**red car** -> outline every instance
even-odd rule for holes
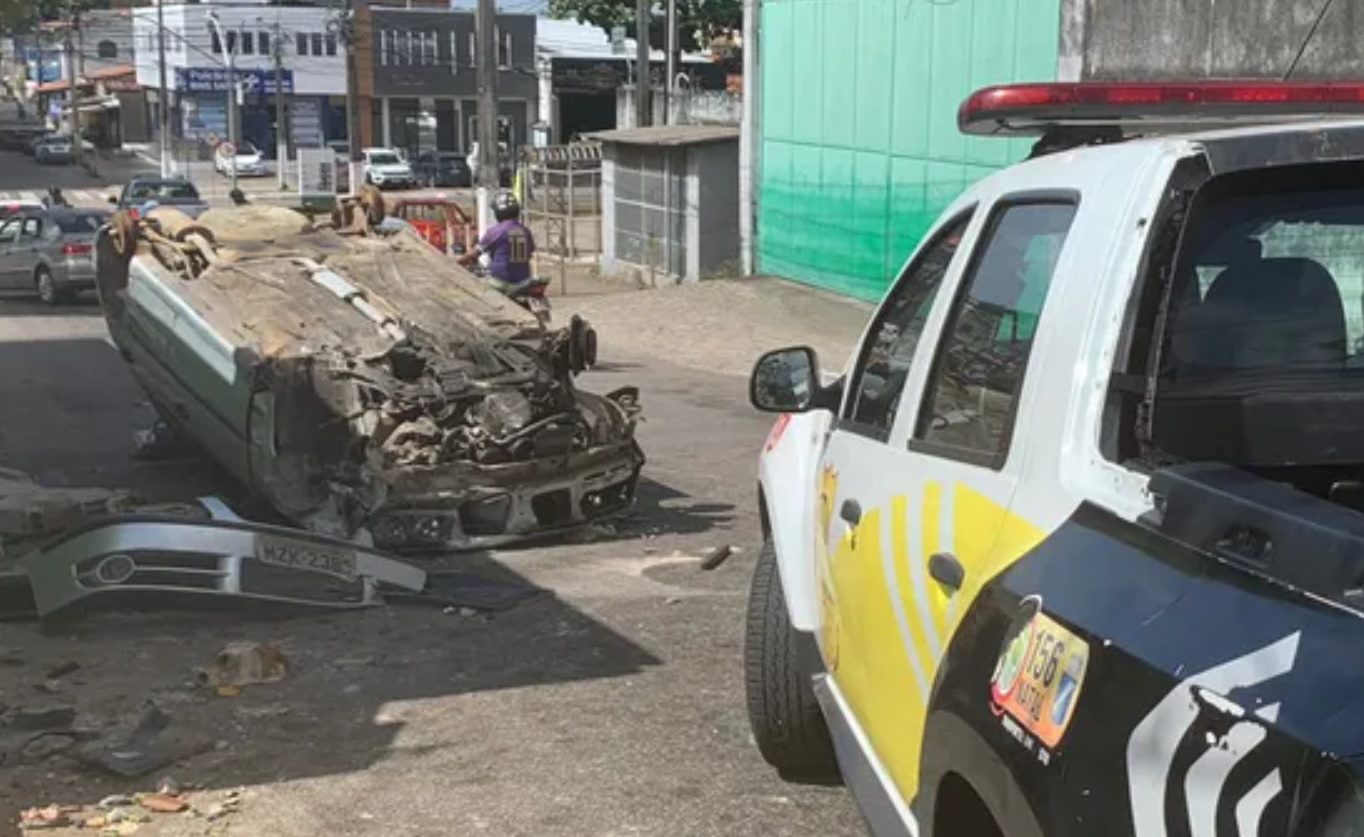
[[[432,198],[428,199],[402,199],[394,204],[391,214],[409,224],[432,246],[444,253],[453,254],[466,252],[473,247],[477,236],[476,225],[456,202],[450,200]]]

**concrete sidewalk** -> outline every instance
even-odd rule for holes
[[[757,357],[767,350],[794,345],[809,345],[817,351],[823,372],[841,371],[873,312],[873,306],[786,280],[769,277],[709,281],[639,290],[619,282],[576,276],[569,282],[568,295],[553,299],[555,321],[565,323],[574,312],[588,319],[598,331],[604,361],[615,355],[648,355],[685,367],[747,377]]]

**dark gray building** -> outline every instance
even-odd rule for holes
[[[372,8],[373,137],[384,145],[403,148],[413,155],[427,149],[467,151],[477,135],[477,75],[475,15],[467,12],[425,8],[393,9],[376,6]],[[538,82],[535,70],[536,17],[530,15],[497,15],[498,93],[501,130],[510,149],[529,143],[538,105]]]

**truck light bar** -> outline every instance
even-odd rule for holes
[[[1149,130],[1155,127],[1186,126],[1213,123],[1260,123],[1343,114],[1364,114],[1364,84],[1333,82],[1284,82],[1251,80],[1241,81],[1108,83],[1104,82],[1022,84],[988,87],[975,92],[963,103],[958,112],[958,127],[965,134],[1042,134],[1057,126],[1085,126]]]

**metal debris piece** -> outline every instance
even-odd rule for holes
[[[286,677],[288,670],[288,659],[278,647],[267,643],[245,642],[234,642],[227,645],[214,659],[210,665],[197,671],[196,678],[200,685],[220,689],[225,687],[238,689],[247,685],[278,682]]]
[[[733,554],[734,551],[731,545],[723,545],[710,550],[702,558],[700,562],[700,568],[707,571],[716,569],[718,567]]]
[[[189,735],[181,735],[168,731],[172,718],[149,700],[135,727],[123,740],[112,745],[93,748],[75,754],[80,761],[126,778],[138,777],[213,748],[212,741]]]
[[[426,585],[426,572],[365,547],[294,529],[239,520],[185,520],[129,515],[76,529],[25,556],[20,563],[29,580],[38,614],[46,618],[88,599],[153,594],[193,597],[228,597],[331,608],[351,608],[377,605],[379,583],[419,592]]]
[[[455,571],[434,571],[427,574],[427,583],[421,592],[384,591],[385,599],[392,603],[422,604],[440,607],[449,613],[450,609],[499,612],[509,610],[522,602],[549,592],[543,588],[521,582],[507,582]]]

